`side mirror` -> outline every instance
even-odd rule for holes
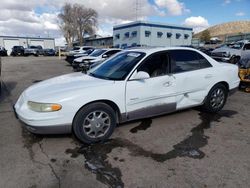
[[[101,58],[105,58],[109,57],[105,54],[101,56],[103,57]]]
[[[141,71],[137,72],[136,71],[131,79],[132,80],[141,80],[150,78],[150,76],[147,72]]]

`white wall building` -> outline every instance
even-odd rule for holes
[[[22,46],[25,48],[29,47],[27,46],[32,46],[32,45],[36,46],[40,45],[41,46],[45,49],[46,48],[50,48],[54,49],[55,47],[55,42],[54,38],[48,38],[30,37],[25,37],[7,36],[0,36],[0,46],[4,46],[7,51],[7,52],[9,56],[12,50],[13,46]]]
[[[159,23],[143,21],[132,22],[127,24],[117,25],[113,27],[113,43],[115,47],[125,48],[132,46],[174,46],[187,45],[191,45],[192,33],[192,28],[188,27],[173,25]]]

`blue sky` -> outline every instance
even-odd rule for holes
[[[232,0],[228,1],[222,0],[181,0],[183,1],[179,1],[184,3],[186,8],[190,10],[191,11],[183,14],[184,15],[176,16],[163,17],[157,16],[151,16],[150,15],[149,20],[153,21],[166,22],[176,24],[181,24],[187,17],[194,16],[201,16],[207,19],[209,23],[209,25],[214,25],[226,22],[242,20],[250,20],[250,0]],[[152,0],[148,1],[153,4],[155,4],[156,3]]]

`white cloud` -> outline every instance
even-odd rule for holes
[[[57,38],[61,42],[62,34],[57,24],[59,20],[57,16],[60,9],[65,3],[76,3],[84,5],[86,7],[95,9],[98,13],[98,26],[97,33],[105,36],[112,35],[112,29],[113,25],[127,23],[136,19],[135,2],[134,0],[94,0],[43,0],[27,0],[23,1],[17,0],[1,0],[0,13],[0,35],[30,36],[53,37]],[[138,19],[145,20],[150,16],[155,15],[160,16],[173,15],[173,16],[182,14],[189,11],[185,7],[184,3],[179,2],[179,0],[155,0],[155,4],[150,3],[148,0],[139,0],[137,15]]]
[[[245,13],[243,12],[239,12],[234,15],[238,16],[245,16]]]
[[[191,27],[192,27],[195,33],[199,32],[207,28],[208,26],[209,28],[209,25],[208,20],[201,16],[193,17],[194,16],[187,18],[186,18],[184,22],[184,25]]]
[[[177,0],[155,0],[156,5],[161,8],[166,8],[169,14],[169,15],[176,16],[182,15],[182,14],[186,12],[190,12],[190,10],[185,8],[185,7],[184,3],[182,3]]]
[[[226,5],[226,4],[230,4],[231,2],[231,0],[224,0],[223,4]]]
[[[60,38],[55,38],[55,45],[58,46],[65,46],[66,42],[65,38],[63,37],[58,37]]]

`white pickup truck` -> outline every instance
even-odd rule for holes
[[[245,55],[250,54],[250,41],[246,40],[242,40],[237,42],[233,45],[231,47],[227,46],[222,46],[224,47],[218,48],[216,49],[211,52],[211,57],[217,60],[222,61],[227,61],[231,63],[235,64],[239,61],[242,56],[247,56]]]

